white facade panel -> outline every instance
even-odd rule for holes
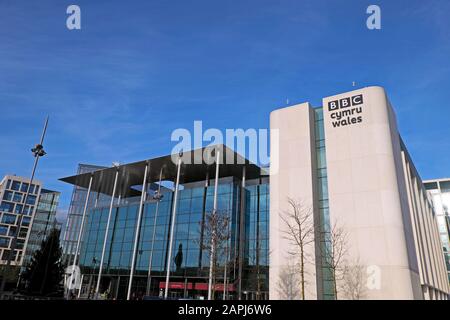
[[[279,156],[271,158],[271,161],[277,161],[277,165],[271,164],[270,183],[270,252],[269,256],[270,264],[269,295],[270,299],[282,299],[284,294],[280,292],[279,281],[292,256],[288,253],[293,250],[283,233],[286,229],[285,224],[281,221],[280,214],[289,209],[287,200],[291,198],[300,201],[307,207],[313,208],[313,190],[315,189],[312,168],[314,167],[313,160],[313,111],[309,104],[302,104],[272,112],[270,120],[271,130],[279,130],[278,136],[272,136],[271,145],[278,144],[279,148]],[[312,243],[307,249],[310,257],[307,267],[307,286],[305,294],[306,299],[317,299],[314,253],[315,248]]]
[[[409,216],[408,207],[401,203],[408,199],[399,181],[403,180],[398,169],[403,166],[398,161],[400,157],[400,148],[395,145],[398,139],[395,121],[391,115],[390,107],[383,89],[378,87],[371,87],[323,99],[329,190],[330,219],[332,224],[337,224],[348,232],[349,242],[349,261],[358,260],[365,266],[377,266],[381,271],[381,287],[367,291],[367,298],[406,299],[417,299],[413,287],[421,287],[416,279],[418,271],[410,256],[416,259],[413,245],[407,242],[405,216]],[[372,248],[375,243],[385,253],[381,254]],[[367,237],[366,233],[374,235],[373,237]],[[365,202],[372,204],[368,207]]]

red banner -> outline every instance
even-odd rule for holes
[[[208,289],[208,283],[195,283],[195,286],[194,284],[190,282],[186,283],[182,282],[169,282],[169,289],[179,289],[184,290],[185,288],[189,290],[195,289],[196,290],[203,291],[207,291]],[[215,285],[215,290],[218,291],[223,291],[224,289],[224,285],[220,283]],[[228,284],[228,286],[227,291],[232,292],[230,291],[235,291],[235,288],[233,284]],[[165,289],[165,283],[166,282],[162,281],[158,284],[160,289]]]

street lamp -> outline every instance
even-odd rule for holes
[[[30,180],[25,196],[22,207],[18,216],[16,233],[15,231],[12,239],[9,252],[6,263],[5,267],[5,271],[10,268],[11,264],[17,245],[17,238],[19,233],[28,199],[30,191],[40,156],[41,157],[47,154],[46,153],[43,148],[43,143],[46,131],[48,124],[49,117],[47,116],[44,126],[40,141],[35,147],[31,149],[32,152],[35,159]],[[6,283],[6,277],[5,274],[2,278],[0,289],[0,298],[3,296]]]
[[[34,148],[31,149],[32,153],[33,151],[34,157],[40,157],[46,155],[46,153],[43,148],[43,145],[41,144],[36,144]]]

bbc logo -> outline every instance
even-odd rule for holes
[[[333,111],[349,107],[363,104],[363,97],[361,93],[360,95],[356,95],[351,97],[345,98],[339,100],[331,101],[328,103],[328,107],[329,111]]]

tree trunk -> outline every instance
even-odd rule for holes
[[[335,300],[338,300],[337,283],[336,276],[336,270],[333,270],[333,283],[335,296]]]
[[[304,264],[305,266],[304,259],[304,243],[302,240],[302,231],[299,225],[299,239],[300,259],[300,266],[301,286],[301,300],[305,300],[305,277]]]
[[[301,277],[301,299],[304,300],[305,300],[305,280],[304,275],[305,277],[304,266],[304,253],[302,248],[301,253],[301,271],[300,269]]]

